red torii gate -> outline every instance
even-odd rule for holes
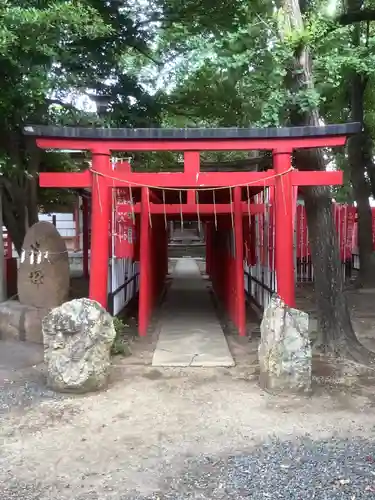
[[[31,126],[25,127],[24,134],[36,137],[37,146],[44,149],[86,150],[92,153],[92,167],[82,172],[68,173],[40,173],[40,187],[91,188],[92,196],[91,227],[91,265],[89,297],[107,307],[107,286],[109,249],[107,244],[103,244],[103,235],[108,235],[110,215],[110,188],[127,187],[141,190],[141,201],[135,205],[135,212],[140,213],[141,223],[140,246],[140,295],[139,330],[141,335],[146,335],[148,319],[144,307],[146,300],[143,296],[147,287],[147,274],[141,264],[149,261],[149,213],[158,214],[192,213],[234,213],[234,227],[237,289],[243,293],[238,298],[239,335],[245,335],[245,304],[243,266],[243,242],[242,221],[243,215],[248,209],[248,204],[242,201],[242,187],[260,187],[273,186],[275,190],[275,261],[279,295],[290,307],[295,305],[295,286],[293,244],[293,215],[294,211],[293,186],[324,185],[342,185],[343,172],[299,171],[292,169],[292,154],[294,149],[332,147],[345,145],[347,137],[360,131],[360,123],[316,127],[299,127],[267,129],[241,129],[233,128],[211,129],[107,129]],[[200,150],[272,150],[274,168],[265,172],[200,172]],[[128,163],[114,174],[111,164],[111,151],[184,151],[184,172],[133,173]],[[233,203],[197,205],[196,192],[201,188],[226,188],[234,190]],[[187,204],[163,205],[151,202],[150,191],[151,187],[161,189],[175,188],[187,191]],[[253,214],[260,207],[253,205],[251,209]]]

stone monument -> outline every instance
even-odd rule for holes
[[[50,388],[62,392],[81,393],[98,390],[104,387],[107,383],[110,365],[110,351],[116,334],[112,317],[98,302],[85,298],[81,298],[65,303],[49,312],[42,322],[43,330],[45,361],[47,368],[47,383]]]
[[[69,260],[65,242],[52,223],[46,222],[38,222],[29,228],[24,239],[23,250],[20,260],[18,275],[18,300],[8,300],[0,304],[0,339],[11,339],[43,343],[42,326],[42,319],[52,308],[60,305],[68,299],[70,281]]]
[[[67,249],[64,240],[52,223],[42,221],[37,223],[30,227],[25,236],[18,274],[18,297],[21,304],[32,306],[39,308],[51,308],[59,306],[68,299],[69,294],[70,278],[69,259]]]
[[[259,347],[260,381],[261,387],[272,392],[307,392],[311,391],[312,367],[312,351],[309,339],[309,317],[307,313],[299,310],[287,307],[279,297],[272,297],[270,303],[264,312],[261,328],[261,341]]]

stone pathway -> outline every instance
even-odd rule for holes
[[[234,366],[234,362],[229,350],[225,337],[215,312],[213,304],[205,281],[201,276],[196,260],[188,258],[178,259],[172,275],[173,280],[165,301],[161,317],[161,328],[158,341],[152,362],[152,366],[177,366],[184,367],[189,366],[196,367],[200,366],[213,367],[217,366],[226,367]]]

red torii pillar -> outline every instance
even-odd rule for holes
[[[150,257],[150,240],[149,207],[149,199],[150,195],[149,188],[146,187],[142,187],[141,194],[141,210],[140,233],[140,265],[139,306],[139,333],[142,337],[146,335],[150,316],[151,308],[150,271],[151,273],[150,264],[151,264]]]
[[[294,257],[294,227],[293,223],[294,213],[293,187],[291,165],[291,157],[292,151],[275,150],[273,154],[274,165],[274,169],[277,176],[275,179],[275,262],[277,285],[277,293],[289,307],[295,307],[295,280]]]
[[[110,161],[111,156],[110,151],[97,150],[99,151],[92,151],[92,165],[95,172],[92,182],[91,224],[91,247],[90,268],[89,297],[94,300],[100,303],[103,307],[107,308],[108,294],[108,276],[109,246],[108,242],[110,219],[111,214],[110,209],[110,195],[108,178],[105,176],[109,174],[111,166]]]

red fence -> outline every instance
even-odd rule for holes
[[[333,214],[337,232],[341,259],[345,270],[352,261],[353,257],[357,251],[357,236],[356,207],[342,204],[333,204]],[[308,234],[306,213],[303,205],[298,205],[296,213],[295,248],[295,253],[297,281],[313,281],[313,270],[311,262],[311,254]]]
[[[277,289],[274,254],[275,238],[272,188],[267,188],[256,196],[255,203],[264,203],[265,207],[264,213],[253,215],[249,214],[248,233],[252,233],[248,239],[245,233],[245,263],[244,267],[245,281],[245,290],[260,307],[266,307],[271,296]],[[344,276],[350,268],[358,270],[359,266],[358,251],[356,207],[344,204],[333,204],[333,214],[337,232]],[[305,207],[300,203],[296,207],[295,222],[295,243],[294,243],[296,282],[311,282],[315,279],[312,263]],[[375,250],[375,208],[373,208],[373,237]],[[247,223],[244,219],[244,227]]]

